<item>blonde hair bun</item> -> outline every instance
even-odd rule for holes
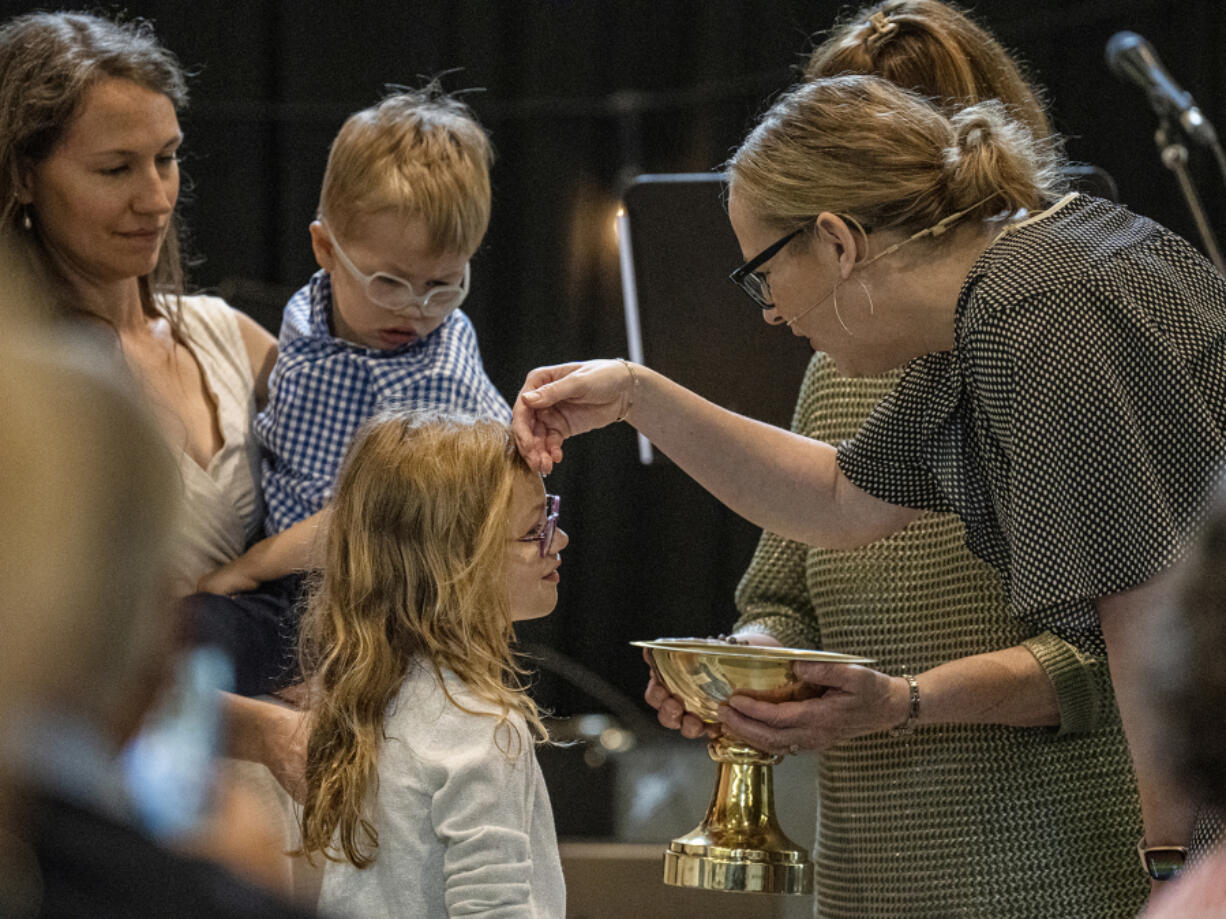
[[[958,111],[951,116],[952,142],[943,152],[944,175],[950,210],[960,210],[986,198],[984,214],[1035,207],[1036,202],[1033,190],[1044,185],[1048,174],[1055,174],[1045,159],[1041,143],[1021,124],[1011,118],[1004,105],[997,100],[988,100]]]

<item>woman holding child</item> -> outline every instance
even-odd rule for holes
[[[265,439],[318,421],[303,402],[322,387],[348,386],[349,413],[327,443],[290,442],[282,459],[330,463],[312,494],[285,501],[273,532],[320,514],[351,436],[380,406],[398,402],[498,416],[498,420],[420,422],[402,410],[361,437],[331,529],[329,559],[305,634],[306,661],[314,706],[304,784],[302,716],[264,703],[231,697],[231,752],[263,761],[305,796],[303,849],[345,857],[325,872],[323,903],[338,913],[440,915],[498,904],[510,915],[562,916],[566,903],[549,801],[532,749],[545,733],[509,653],[512,621],[547,615],[556,603],[558,554],[567,542],[552,499],[518,456],[506,425],[510,411],[484,374],[470,322],[456,310],[469,288],[469,261],[484,234],[489,214],[489,142],[464,107],[433,92],[399,95],[350,120],[329,164],[320,218],[310,231],[322,270],[288,311],[281,344],[292,358],[269,380],[277,349],[271,335],[215,297],[184,296],[174,221],[179,188],[177,111],[187,100],[183,74],[145,25],[119,25],[87,14],[24,15],[0,26],[0,233],[51,292],[61,315],[79,317],[115,343],[148,398],[175,453],[182,490],[181,537],[171,541],[180,596],[215,568],[237,560],[263,526],[259,460],[252,419],[266,407]],[[458,123],[475,153],[450,187],[440,180],[433,143],[450,147],[446,132]],[[355,627],[390,640],[371,663],[345,639]],[[300,541],[274,559],[299,567],[312,561]],[[292,648],[297,630],[277,637],[282,652]],[[393,505],[401,516],[391,528],[384,514]],[[386,903],[389,877],[402,883]],[[389,564],[369,565],[372,552]]]
[[[301,571],[312,566],[311,544],[348,441],[360,424],[384,406],[399,404],[509,418],[510,410],[484,372],[472,325],[458,309],[468,291],[471,260],[489,224],[491,150],[484,132],[465,106],[433,87],[395,95],[348,119],[331,152],[312,242],[322,270],[287,307],[279,363],[277,343],[256,323],[212,296],[185,296],[174,213],[179,189],[177,111],[187,103],[181,68],[145,25],[122,25],[82,13],[38,13],[14,18],[0,30],[0,192],[5,235],[53,290],[63,311],[108,329],[149,397],[180,462],[185,506],[173,564],[178,597],[205,588],[185,600],[190,641],[223,646],[236,662],[238,689],[245,696],[279,689],[290,679]]]

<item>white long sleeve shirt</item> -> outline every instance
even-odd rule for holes
[[[388,711],[378,765],[378,791],[372,795],[371,817],[380,839],[373,865],[360,871],[347,861],[326,863],[318,908],[327,915],[357,919],[480,916],[489,919],[545,919],[565,916],[565,888],[548,793],[524,721],[517,713],[510,717],[523,739],[512,760],[495,744],[495,717],[462,711],[448,700],[427,663],[414,665]],[[447,689],[460,705],[477,712],[494,712],[490,703],[475,698],[454,674],[445,672]],[[507,748],[506,727],[497,732]]]

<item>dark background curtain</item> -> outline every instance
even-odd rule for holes
[[[123,6],[129,15],[152,18],[162,40],[194,74],[182,166],[193,187],[182,208],[199,261],[189,272],[193,287],[221,292],[275,332],[284,299],[316,270],[307,239],[329,143],[346,114],[375,102],[387,84],[415,84],[440,73],[447,89],[482,88],[467,97],[496,145],[493,221],[473,267],[473,292],[465,307],[477,327],[488,373],[509,401],[533,365],[626,353],[613,220],[622,187],[638,172],[707,172],[720,166],[773,94],[793,82],[817,31],[827,27],[844,5],[820,0],[470,0],[336,3],[235,0],[190,3],[144,0]],[[640,466],[631,429],[619,425],[573,442],[548,487],[564,495],[563,524],[573,539],[565,555],[560,606],[550,619],[520,627],[523,641],[551,649],[609,685],[602,693],[593,679],[544,672],[537,682],[537,697],[560,714],[609,709],[617,693],[639,701],[646,672],[630,639],[721,632],[733,622],[732,592],[757,540],[755,528],[726,511],[671,465]],[[973,11],[1022,60],[1047,93],[1072,159],[1099,165],[1115,177],[1123,202],[1200,243],[1174,180],[1160,165],[1151,137],[1157,121],[1140,90],[1115,80],[1102,61],[1106,40],[1120,29],[1144,35],[1214,123],[1226,133],[1226,8],[1220,0],[982,0]],[[742,379],[754,372],[738,360],[737,342],[699,326],[684,331],[705,356]],[[1226,194],[1207,154],[1193,151],[1192,170],[1216,228],[1223,228]],[[5,2],[5,16],[34,7]],[[780,330],[780,348],[796,347]],[[749,307],[740,320],[759,323]]]

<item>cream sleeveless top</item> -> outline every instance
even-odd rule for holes
[[[180,328],[187,346],[195,357],[214,400],[224,444],[204,468],[184,450],[178,451],[183,500],[176,543],[171,552],[172,587],[176,598],[192,593],[199,578],[240,555],[260,532],[264,511],[259,488],[260,449],[251,427],[255,414],[254,379],[235,313],[222,299],[206,296],[182,297]]]

